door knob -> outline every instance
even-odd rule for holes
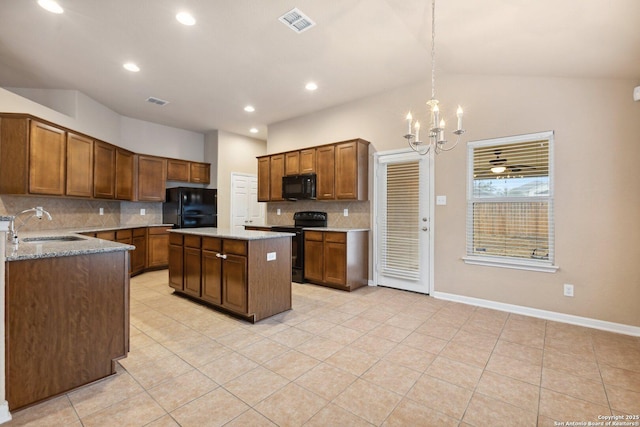
[[[423,227],[422,230],[424,231],[428,231],[428,227]]]

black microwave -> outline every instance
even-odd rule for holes
[[[284,176],[282,179],[282,194],[284,199],[293,200],[316,199],[316,174],[303,174],[301,175],[296,175]]]

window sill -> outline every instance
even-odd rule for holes
[[[554,273],[560,268],[557,266],[547,263],[532,261],[522,260],[511,258],[485,257],[471,256],[466,256],[462,258],[466,264],[515,269],[541,272]]]

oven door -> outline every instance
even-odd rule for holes
[[[302,228],[290,227],[272,227],[271,231],[293,233],[296,235],[292,237],[292,246],[291,250],[292,258],[292,281],[299,283],[304,283],[304,237]]]

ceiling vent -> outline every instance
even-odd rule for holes
[[[146,99],[147,102],[155,104],[160,106],[164,106],[170,102],[168,101],[153,97],[150,97]]]
[[[279,18],[279,21],[283,22],[287,26],[297,33],[303,32],[311,28],[317,24],[305,15],[298,9],[294,8]]]

